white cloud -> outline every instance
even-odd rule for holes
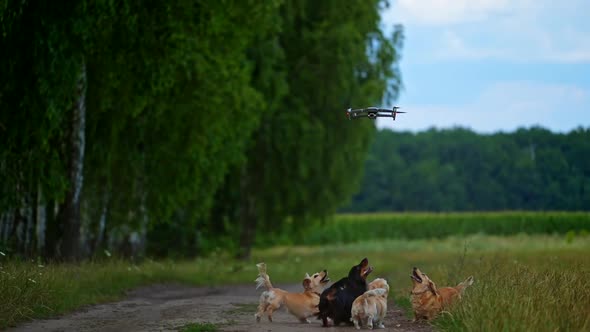
[[[506,0],[398,0],[393,4],[392,9],[385,13],[387,19],[396,20],[403,23],[413,23],[423,25],[444,25],[480,21],[499,14],[505,14],[520,1],[516,0],[512,1]]]
[[[590,48],[585,50],[577,50],[558,52],[554,52],[550,54],[547,59],[562,63],[586,63],[590,62]]]
[[[389,119],[379,119],[378,126],[403,130],[419,131],[433,127],[446,128],[457,126],[467,127],[479,132],[488,133],[499,131],[511,131],[523,126],[528,127],[535,125],[539,125],[555,131],[565,132],[580,126],[590,127],[590,91],[571,85],[550,84],[522,81],[496,83],[488,87],[478,96],[462,105],[404,105],[404,110],[409,112],[393,122]]]
[[[449,60],[482,60],[489,59],[504,60],[518,63],[523,62],[578,63],[590,63],[590,40],[578,32],[545,31],[536,29],[532,27],[524,27],[512,34],[513,27],[496,27],[498,37],[484,31],[476,36],[468,36],[472,33],[466,33],[452,29],[442,29],[440,41],[435,46],[429,58],[430,61]],[[485,39],[489,41],[484,47],[474,37]]]
[[[470,60],[493,59],[521,62],[580,63],[590,63],[590,25],[584,13],[590,11],[590,3],[586,0],[571,0],[558,3],[548,0],[420,0],[396,0],[391,7],[382,13],[382,19],[387,29],[397,23],[402,23],[406,30],[406,45],[404,51],[405,59],[412,61],[429,62],[445,60]]]
[[[445,30],[441,39],[441,46],[437,48],[433,55],[433,59],[439,60],[454,59],[465,59],[474,60],[494,58],[503,58],[508,56],[505,51],[487,48],[478,48],[467,45],[463,39],[458,34],[451,30]]]

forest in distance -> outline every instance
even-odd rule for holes
[[[342,208],[343,212],[407,211],[496,211],[500,210],[561,211],[590,211],[590,128],[580,127],[567,133],[555,133],[541,127],[519,128],[513,132],[502,132],[491,134],[480,134],[464,128],[444,129],[432,129],[416,133],[387,130],[378,130],[369,150],[360,191],[354,195],[350,204]]]

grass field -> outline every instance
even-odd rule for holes
[[[0,329],[32,317],[46,317],[69,311],[86,304],[112,300],[120,297],[125,289],[153,282],[179,282],[197,285],[240,283],[252,284],[257,274],[255,263],[265,260],[273,283],[299,282],[305,273],[328,269],[333,281],[347,274],[349,267],[367,256],[375,269],[370,278],[384,277],[389,280],[394,300],[399,304],[407,307],[411,282],[409,276],[412,267],[417,266],[424,271],[440,286],[455,284],[472,274],[476,282],[468,290],[463,302],[452,313],[437,319],[434,323],[440,330],[491,331],[577,331],[590,330],[590,289],[587,278],[590,274],[590,236],[570,233],[563,235],[526,235],[494,236],[477,234],[439,239],[417,239],[413,240],[393,239],[360,242],[339,245],[275,247],[254,250],[252,260],[245,262],[236,261],[221,253],[205,258],[182,262],[162,261],[146,261],[140,265],[114,260],[78,265],[61,265],[43,266],[33,262],[15,262],[0,254]]]

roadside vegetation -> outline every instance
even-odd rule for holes
[[[15,261],[0,255],[0,304],[0,329],[33,318],[49,317],[73,310],[83,305],[114,300],[121,297],[127,289],[152,283],[165,282],[178,282],[193,285],[250,284],[257,274],[255,262],[266,261],[272,281],[277,284],[298,282],[306,274],[327,268],[333,281],[344,276],[352,264],[367,256],[375,269],[370,278],[386,277],[392,287],[392,297],[397,304],[406,307],[411,284],[408,276],[413,266],[421,267],[439,286],[455,284],[472,274],[475,278],[475,284],[468,289],[463,302],[449,315],[444,315],[433,324],[442,330],[477,330],[481,331],[514,330],[528,330],[543,331],[588,329],[589,317],[585,303],[590,303],[590,294],[585,277],[590,274],[590,236],[532,235],[491,236],[475,234],[462,237],[411,240],[393,239],[334,245],[312,246],[279,246],[254,250],[250,261],[236,260],[226,253],[221,252],[213,253],[210,257],[178,262],[146,260],[139,264],[107,257],[98,261],[79,264],[42,265],[32,261]]]

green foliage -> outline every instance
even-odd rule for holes
[[[278,226],[276,220],[289,215],[301,222],[307,217],[323,217],[332,213],[356,188],[357,180],[360,176],[367,148],[374,129],[370,122],[358,123],[343,122],[343,110],[353,105],[367,105],[379,103],[391,93],[385,101],[390,102],[397,94],[399,75],[395,70],[401,46],[401,30],[391,39],[384,36],[379,27],[379,1],[356,1],[346,7],[335,1],[287,1],[284,13],[285,27],[280,37],[281,44],[285,50],[289,93],[283,100],[281,112],[272,113],[268,120],[271,124],[271,131],[260,137],[272,153],[264,161],[269,165],[257,185],[260,189],[273,188],[273,190],[263,190],[258,201],[261,219],[266,227]]]
[[[90,87],[94,95],[89,103],[97,117],[90,119],[89,139],[93,148],[90,152],[94,167],[88,169],[88,196],[100,197],[103,190],[110,191],[110,221],[116,225],[130,223],[128,213],[130,206],[138,213],[141,205],[145,205],[146,212],[153,220],[184,223],[194,226],[191,221],[207,212],[215,192],[229,166],[243,159],[244,143],[258,123],[257,109],[263,107],[262,96],[250,86],[252,67],[248,64],[246,52],[255,37],[270,28],[278,4],[271,2],[253,4],[237,1],[221,3],[187,1],[150,6],[130,2],[127,15],[115,17],[125,30],[114,29],[104,36],[92,70],[95,85]],[[115,38],[115,43],[109,43],[108,38]],[[124,24],[132,18],[132,25]],[[127,59],[136,59],[131,64]]]
[[[383,1],[351,1],[346,7],[335,1],[286,1],[281,8],[281,30],[261,45],[279,45],[282,51],[267,53],[264,59],[254,57],[256,65],[255,85],[269,102],[258,129],[251,138],[245,164],[236,166],[227,177],[225,184],[218,194],[212,215],[213,225],[208,230],[208,234],[232,234],[239,239],[240,250],[247,251],[258,228],[274,235],[291,228],[289,222],[303,224],[311,218],[322,218],[331,214],[357,189],[369,143],[374,133],[374,125],[369,122],[352,123],[345,120],[343,111],[350,106],[389,103],[396,97],[401,83],[398,66],[403,37],[401,27],[397,27],[391,37],[384,36],[380,28],[379,7]],[[273,68],[276,89],[267,89],[262,77],[266,77]]]
[[[204,1],[183,1],[166,4],[146,4],[133,1],[114,2],[110,1],[54,3],[7,1],[2,3],[0,53],[0,109],[9,111],[0,113],[0,133],[3,138],[0,148],[0,173],[4,180],[0,186],[0,217],[11,211],[33,206],[36,198],[49,206],[63,201],[65,193],[72,184],[67,182],[68,159],[66,143],[69,134],[66,130],[75,93],[74,87],[80,64],[85,62],[87,70],[87,118],[83,197],[83,219],[90,237],[97,237],[98,221],[105,214],[107,235],[114,241],[134,230],[145,233],[147,227],[159,224],[173,224],[174,236],[185,234],[194,235],[197,218],[207,215],[217,190],[230,166],[244,161],[248,139],[260,123],[261,110],[267,108],[260,86],[266,91],[274,88],[269,69],[260,79],[266,81],[257,85],[252,82],[255,69],[251,54],[261,37],[278,33],[280,26],[277,22],[280,0],[255,3],[239,1],[216,2]],[[52,224],[57,234],[62,225]],[[54,209],[49,209],[48,218],[52,217]],[[159,236],[151,232],[152,237],[156,242]]]
[[[0,110],[0,134],[2,138],[0,148],[0,173],[3,179],[0,190],[0,210],[4,211],[31,200],[31,193],[42,189],[47,199],[62,198],[67,187],[62,147],[57,143],[64,139],[67,110],[73,102],[74,84],[80,61],[80,57],[77,51],[79,35],[71,30],[76,17],[75,5],[63,7],[57,3],[50,4],[18,1],[5,1],[2,5],[1,19],[2,33],[0,37]],[[45,13],[41,18],[38,13]]]
[[[357,189],[364,160],[375,127],[370,122],[348,123],[341,112],[349,106],[389,103],[396,97],[401,83],[398,64],[403,38],[401,27],[396,27],[392,36],[385,36],[381,29],[379,11],[385,0],[356,0],[345,6],[335,1],[177,1],[169,3],[144,3],[132,0],[119,1],[27,2],[8,0],[2,1],[0,48],[0,133],[3,138],[0,147],[0,237],[22,254],[33,255],[36,223],[40,223],[39,247],[55,248],[57,243],[79,243],[63,234],[82,234],[84,255],[89,256],[101,245],[124,251],[133,236],[151,255],[194,255],[213,248],[226,238],[249,248],[253,236],[242,231],[261,227],[277,233],[287,224],[330,215]],[[73,134],[70,129],[78,96],[77,85],[82,67],[85,78],[86,114],[82,158],[72,159]],[[72,188],[82,188],[81,204],[69,205]],[[71,177],[73,168],[83,169],[83,177]],[[44,214],[48,222],[37,221]]]
[[[587,156],[590,155],[590,129],[580,128],[565,134],[551,132],[541,128],[520,129],[512,133],[498,133],[490,135],[481,135],[465,129],[457,128],[446,130],[430,130],[416,134],[386,130],[379,131],[371,147],[365,167],[366,171],[360,190],[349,205],[343,208],[344,212],[402,211],[479,211],[502,210],[588,210],[590,206],[590,170]]]

